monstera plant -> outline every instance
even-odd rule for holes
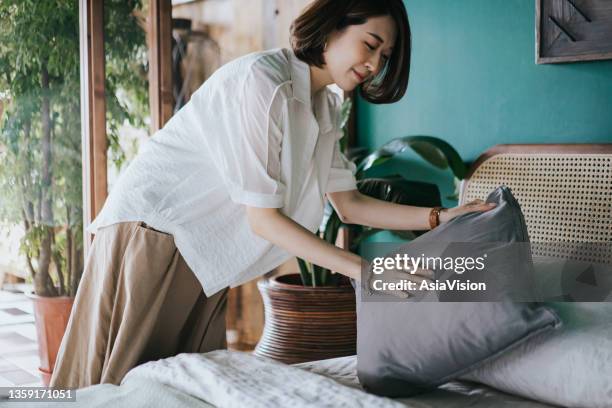
[[[369,153],[361,148],[348,155],[357,167],[356,177],[358,190],[363,194],[375,198],[399,204],[431,207],[441,205],[440,195],[437,186],[429,183],[409,180],[397,174],[375,178],[370,178],[365,175],[367,171],[388,161],[404,151],[411,149],[431,165],[440,169],[450,169],[455,179],[455,185],[466,176],[467,166],[453,147],[442,139],[430,136],[420,136],[407,136],[393,139],[374,151]],[[319,232],[322,237],[331,244],[335,244],[341,228],[349,228],[352,232],[351,251],[356,251],[360,243],[368,237],[383,230],[369,227],[343,224],[332,206],[327,201],[325,212],[325,216]],[[301,280],[303,285],[313,287],[335,285],[340,281],[341,275],[333,273],[327,269],[298,258]],[[420,231],[391,231],[402,239],[411,239],[420,234]]]

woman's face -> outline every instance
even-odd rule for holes
[[[336,31],[329,36],[326,50],[323,55],[326,63],[325,67],[334,83],[345,91],[351,91],[359,84],[377,75],[391,55],[396,35],[396,28],[394,20],[389,16],[370,17],[364,24],[348,26],[341,31]]]

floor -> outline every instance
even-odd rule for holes
[[[38,371],[39,361],[35,326],[31,300],[22,293],[29,289],[22,285],[13,285],[0,291],[0,387],[23,386],[43,386]]]

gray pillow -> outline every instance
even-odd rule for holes
[[[362,287],[357,285],[357,368],[359,381],[368,391],[381,395],[396,397],[410,396],[433,388],[473,370],[481,364],[504,353],[530,337],[561,325],[561,321],[552,310],[538,303],[506,300],[497,302],[445,302],[419,301],[418,297],[403,301],[362,301]],[[498,203],[494,209],[483,213],[471,213],[458,217],[419,237],[401,248],[399,252],[416,254],[426,250],[457,254],[458,247],[453,249],[439,243],[473,243],[491,253],[496,253],[500,262],[495,263],[494,274],[502,278],[523,270],[529,271],[531,258],[524,254],[514,263],[508,260],[504,250],[511,243],[528,242],[527,230],[518,204],[507,187],[500,187],[490,194],[486,201]],[[496,288],[503,292],[504,284]],[[500,293],[496,293],[496,299],[500,299]]]
[[[510,352],[479,367],[461,378],[482,383],[507,392],[561,406],[592,408],[612,407],[612,303],[600,302],[568,303],[548,303],[561,317],[564,323],[563,327],[552,336],[538,336],[522,344]]]

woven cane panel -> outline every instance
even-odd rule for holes
[[[493,156],[480,165],[469,180],[465,183],[461,202],[465,203],[477,198],[485,199],[490,192],[500,185],[507,185],[512,191],[524,214],[534,255],[549,256],[599,263],[610,263],[612,259],[612,179],[612,155],[594,154],[546,154],[506,153]]]

